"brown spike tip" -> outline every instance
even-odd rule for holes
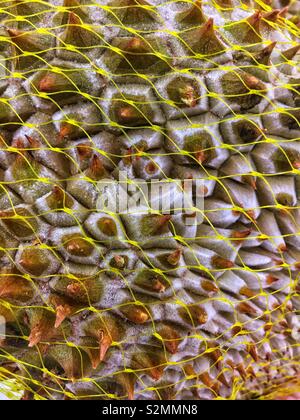
[[[247,230],[239,231],[234,231],[232,237],[234,239],[240,240],[240,241],[246,238],[250,235],[252,230],[250,229],[245,229]]]
[[[241,303],[237,305],[237,310],[241,313],[243,313],[249,315],[256,315],[257,313],[256,309],[248,303],[246,302],[241,302]]]
[[[281,10],[277,9],[273,9],[273,10],[264,14],[263,14],[262,18],[265,20],[273,22],[276,22],[279,16],[280,16]]]
[[[64,123],[66,124],[61,124],[60,129],[58,135],[59,139],[62,140],[69,137],[72,132],[72,125],[68,123]],[[78,150],[78,145],[77,148]]]
[[[133,305],[128,305],[121,308],[121,311],[126,318],[130,321],[137,324],[142,324],[146,323],[149,319],[150,317],[148,311],[144,308],[140,306],[135,305],[131,304]]]
[[[214,256],[212,259],[211,263],[214,268],[219,269],[229,269],[233,267],[234,266],[234,262],[231,261],[226,259],[219,256]]]
[[[92,149],[88,144],[84,143],[80,144],[79,143],[76,147],[77,152],[79,156],[80,160],[88,159],[92,157]]]
[[[167,326],[158,331],[163,340],[165,346],[168,352],[172,354],[176,354],[177,353],[180,342],[180,337],[174,328]]]
[[[150,175],[151,175],[157,172],[158,168],[155,162],[149,162],[145,167],[145,171]]]
[[[247,287],[242,287],[239,292],[242,296],[245,296],[249,298],[253,298],[253,297],[257,296],[258,293],[254,291]]]
[[[300,49],[300,44],[297,45],[286,50],[282,52],[282,54],[286,60],[292,60],[298,52]]]
[[[219,292],[219,289],[217,285],[211,281],[207,280],[202,280],[201,282],[201,286],[205,291],[209,293],[213,293],[214,294]]]
[[[29,343],[28,342],[28,347],[32,348],[40,342],[42,338],[43,332],[40,327],[41,326],[37,325],[31,331],[28,339]]]
[[[181,249],[177,249],[172,253],[168,255],[167,260],[170,265],[174,266],[178,266],[182,253],[182,251]]]
[[[94,247],[88,240],[83,237],[77,236],[72,237],[68,238],[64,245],[65,248],[68,253],[75,256],[81,256],[86,257],[92,254]]]
[[[115,222],[112,218],[106,217],[101,217],[98,222],[98,226],[102,233],[107,236],[112,237],[116,236],[117,234],[117,226]]]
[[[68,24],[70,25],[74,25],[79,26],[83,23],[82,22],[79,16],[76,14],[72,12],[69,12],[68,20]]]
[[[63,322],[72,312],[72,310],[70,306],[65,304],[66,305],[58,305],[56,308],[56,315],[55,326],[54,324],[55,329],[59,328]]]
[[[259,358],[256,345],[254,343],[250,343],[249,345],[248,343],[247,350],[255,362],[258,362],[259,360]]]
[[[92,159],[91,162],[89,170],[87,173],[87,174],[90,178],[95,180],[99,179],[105,175],[105,169],[103,165],[102,161],[99,156],[94,154]]]
[[[106,354],[112,343],[112,339],[111,337],[106,331],[102,330],[99,333],[99,339],[98,337],[99,347],[99,361],[95,362],[93,362],[93,368],[96,369],[101,362],[105,359]]]
[[[38,89],[40,92],[49,93],[50,93],[56,90],[56,84],[55,75],[50,73],[48,74],[47,74],[39,81],[38,85]]]

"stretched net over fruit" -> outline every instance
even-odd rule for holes
[[[6,393],[8,383],[26,398],[49,399],[147,399],[206,399],[267,398],[299,391],[299,309],[300,139],[299,1],[201,1],[168,1],[121,0],[96,2],[70,0],[62,1],[0,1],[0,312],[3,328],[0,337],[0,390]],[[120,184],[133,188],[137,178],[145,184],[188,180],[200,188],[194,192],[192,208],[147,213],[147,208],[129,208],[127,215],[99,207],[103,179],[117,180],[125,173]],[[175,194],[183,194],[184,183]],[[194,205],[199,194],[201,207]]]

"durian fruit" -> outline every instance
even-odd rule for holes
[[[23,390],[23,399],[65,400],[96,399],[177,400],[258,399],[290,398],[300,390],[300,285],[299,281],[300,259],[300,27],[300,0],[215,0],[209,1],[107,0],[96,2],[72,0],[28,1],[1,1],[0,13],[0,378],[12,380]],[[152,201],[146,193],[151,187]]]

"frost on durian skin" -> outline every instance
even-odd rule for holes
[[[57,0],[48,2],[1,2],[0,19],[0,110],[0,313],[7,321],[7,337],[0,337],[0,375],[17,377],[26,384],[22,399],[231,399],[268,398],[281,395],[286,387],[298,391],[294,378],[299,374],[299,251],[300,201],[299,30],[298,0],[263,2],[224,0],[161,3],[155,0],[105,0],[102,5],[76,0]],[[99,182],[116,180],[125,171],[128,185],[141,178],[148,185],[151,181],[189,180],[195,188],[198,180],[204,181],[198,193],[203,195],[202,224],[186,223],[197,218],[197,214],[137,211],[133,206],[127,215],[98,207]]]

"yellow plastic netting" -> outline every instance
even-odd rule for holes
[[[281,2],[243,1],[111,1],[0,1],[0,268],[0,314],[6,324],[6,335],[0,341],[0,391],[12,398],[8,385],[16,388],[16,398],[25,390],[25,398],[48,399],[112,398],[201,399],[274,398],[281,394],[299,392],[299,252],[297,246],[299,231],[300,166],[299,135],[299,54],[286,58],[283,53],[299,45],[299,0],[293,0],[283,12]],[[193,209],[203,221],[193,238],[186,236],[187,229],[179,230],[177,218],[165,218],[170,236],[163,230],[152,232],[156,242],[148,247],[143,240],[139,212],[129,211],[135,217],[119,224],[117,211],[106,210],[106,216],[115,222],[112,236],[118,236],[118,245],[109,246],[95,234],[96,219],[87,227],[84,221],[99,210],[92,198],[101,192],[101,178],[117,179],[121,169],[130,175],[124,183],[133,186],[138,178],[146,177],[146,186],[157,173],[159,179],[171,183],[180,165],[187,168],[180,179],[199,177],[190,170],[201,170],[203,208]],[[156,283],[136,285],[136,276],[141,267],[133,264],[124,275],[117,267],[107,267],[107,251],[120,258],[115,250],[120,248],[123,256],[144,262]],[[22,268],[20,253],[24,248],[47,253],[54,271],[32,275],[28,271],[14,272],[12,267]],[[220,272],[251,275],[242,287],[219,280]],[[163,322],[178,326],[179,337],[163,337]],[[61,206],[51,209],[39,199],[54,192]],[[168,268],[151,249],[159,249],[176,260]],[[99,342],[109,334],[109,351],[103,359],[99,359]],[[97,338],[88,323],[91,318],[107,325]],[[240,143],[235,132],[246,123],[250,141]],[[186,89],[180,105],[172,92],[181,82]],[[60,224],[60,219],[48,219],[58,211],[74,221],[69,225]],[[141,128],[148,130],[142,143],[131,141]],[[187,275],[186,271],[198,275],[199,290]],[[150,141],[155,134],[160,139],[152,149]],[[12,235],[7,220],[17,222]],[[19,240],[17,234],[25,229],[30,233]],[[106,139],[94,137],[103,132],[108,133]],[[195,244],[210,252],[197,251]],[[235,160],[222,167],[233,155]],[[79,274],[80,263],[86,267]],[[24,202],[27,210],[19,211]],[[219,200],[227,207],[217,206]]]

